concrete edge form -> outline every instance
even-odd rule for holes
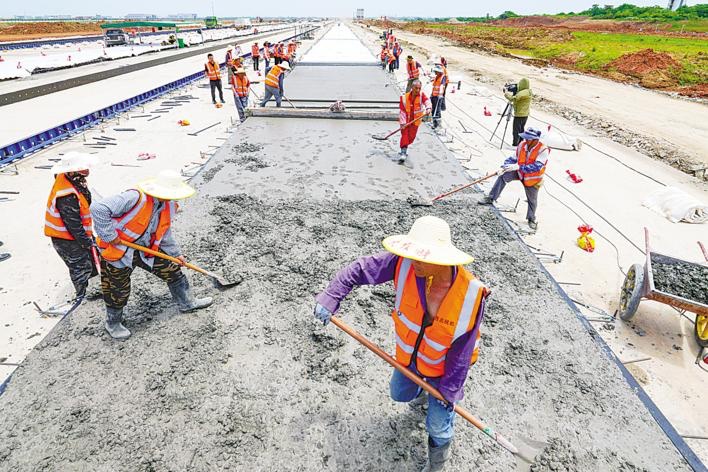
[[[293,108],[289,109],[279,108],[256,108],[247,110],[247,116],[260,117],[299,118],[333,119],[352,120],[396,121],[400,115],[396,112],[374,112],[354,111],[334,112],[324,109],[317,110]]]

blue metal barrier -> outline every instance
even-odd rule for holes
[[[118,114],[155,99],[167,93],[204,78],[204,72],[200,71],[182,78],[101,109],[7,145],[0,148],[0,168],[29,155],[52,144],[66,139],[76,134],[112,118]],[[306,34],[319,28],[319,26],[284,39],[286,41]],[[245,59],[251,57],[250,52],[240,56]],[[224,68],[224,62],[220,66]]]

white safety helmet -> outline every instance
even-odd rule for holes
[[[67,153],[62,156],[60,161],[53,165],[51,170],[53,174],[59,174],[73,172],[77,172],[91,169],[93,165],[93,158],[91,155],[84,153],[72,151]]]

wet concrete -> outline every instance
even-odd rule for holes
[[[679,260],[658,254],[652,254],[652,267],[655,286],[657,290],[661,291],[703,304],[708,306],[708,267],[697,264]]]
[[[124,343],[114,343],[104,331],[102,302],[87,302],[32,351],[0,400],[0,470],[204,471],[209,470],[417,470],[426,458],[422,412],[392,402],[387,395],[391,368],[332,326],[324,328],[312,318],[313,297],[343,265],[364,254],[379,251],[382,237],[407,230],[415,218],[430,213],[449,221],[457,245],[477,258],[470,268],[494,291],[484,323],[480,358],[465,384],[465,406],[508,437],[520,435],[551,443],[534,466],[534,471],[683,471],[690,470],[621,375],[583,327],[531,256],[493,213],[477,205],[473,195],[463,195],[428,208],[412,208],[403,198],[415,194],[434,194],[465,180],[461,167],[426,128],[410,152],[410,163],[400,167],[390,159],[396,143],[372,141],[367,134],[384,130],[385,123],[248,118],[195,180],[199,195],[186,202],[173,227],[184,253],[200,265],[245,277],[241,285],[220,293],[202,278],[189,274],[196,292],[215,296],[215,305],[195,314],[179,315],[163,283],[137,270],[125,319],[134,336]],[[390,284],[356,289],[342,306],[340,315],[373,341],[391,352],[393,345],[390,312],[394,295]],[[454,451],[448,471],[508,471],[514,468],[513,457],[458,418]]]
[[[398,100],[400,96],[396,88],[391,86],[386,87],[382,86],[389,80],[390,75],[379,67],[371,66],[309,66],[299,63],[285,79],[284,88],[285,94],[288,98],[305,99],[314,99],[312,98],[339,100],[355,99],[368,100]]]

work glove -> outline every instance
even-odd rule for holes
[[[519,165],[517,164],[510,164],[503,166],[504,173],[505,172],[519,171]]]
[[[500,176],[507,172],[503,166],[497,171],[496,175],[499,176]]]
[[[318,320],[322,321],[325,327],[330,321],[332,314],[328,309],[321,305],[322,304],[317,303],[314,309],[314,315]]]

